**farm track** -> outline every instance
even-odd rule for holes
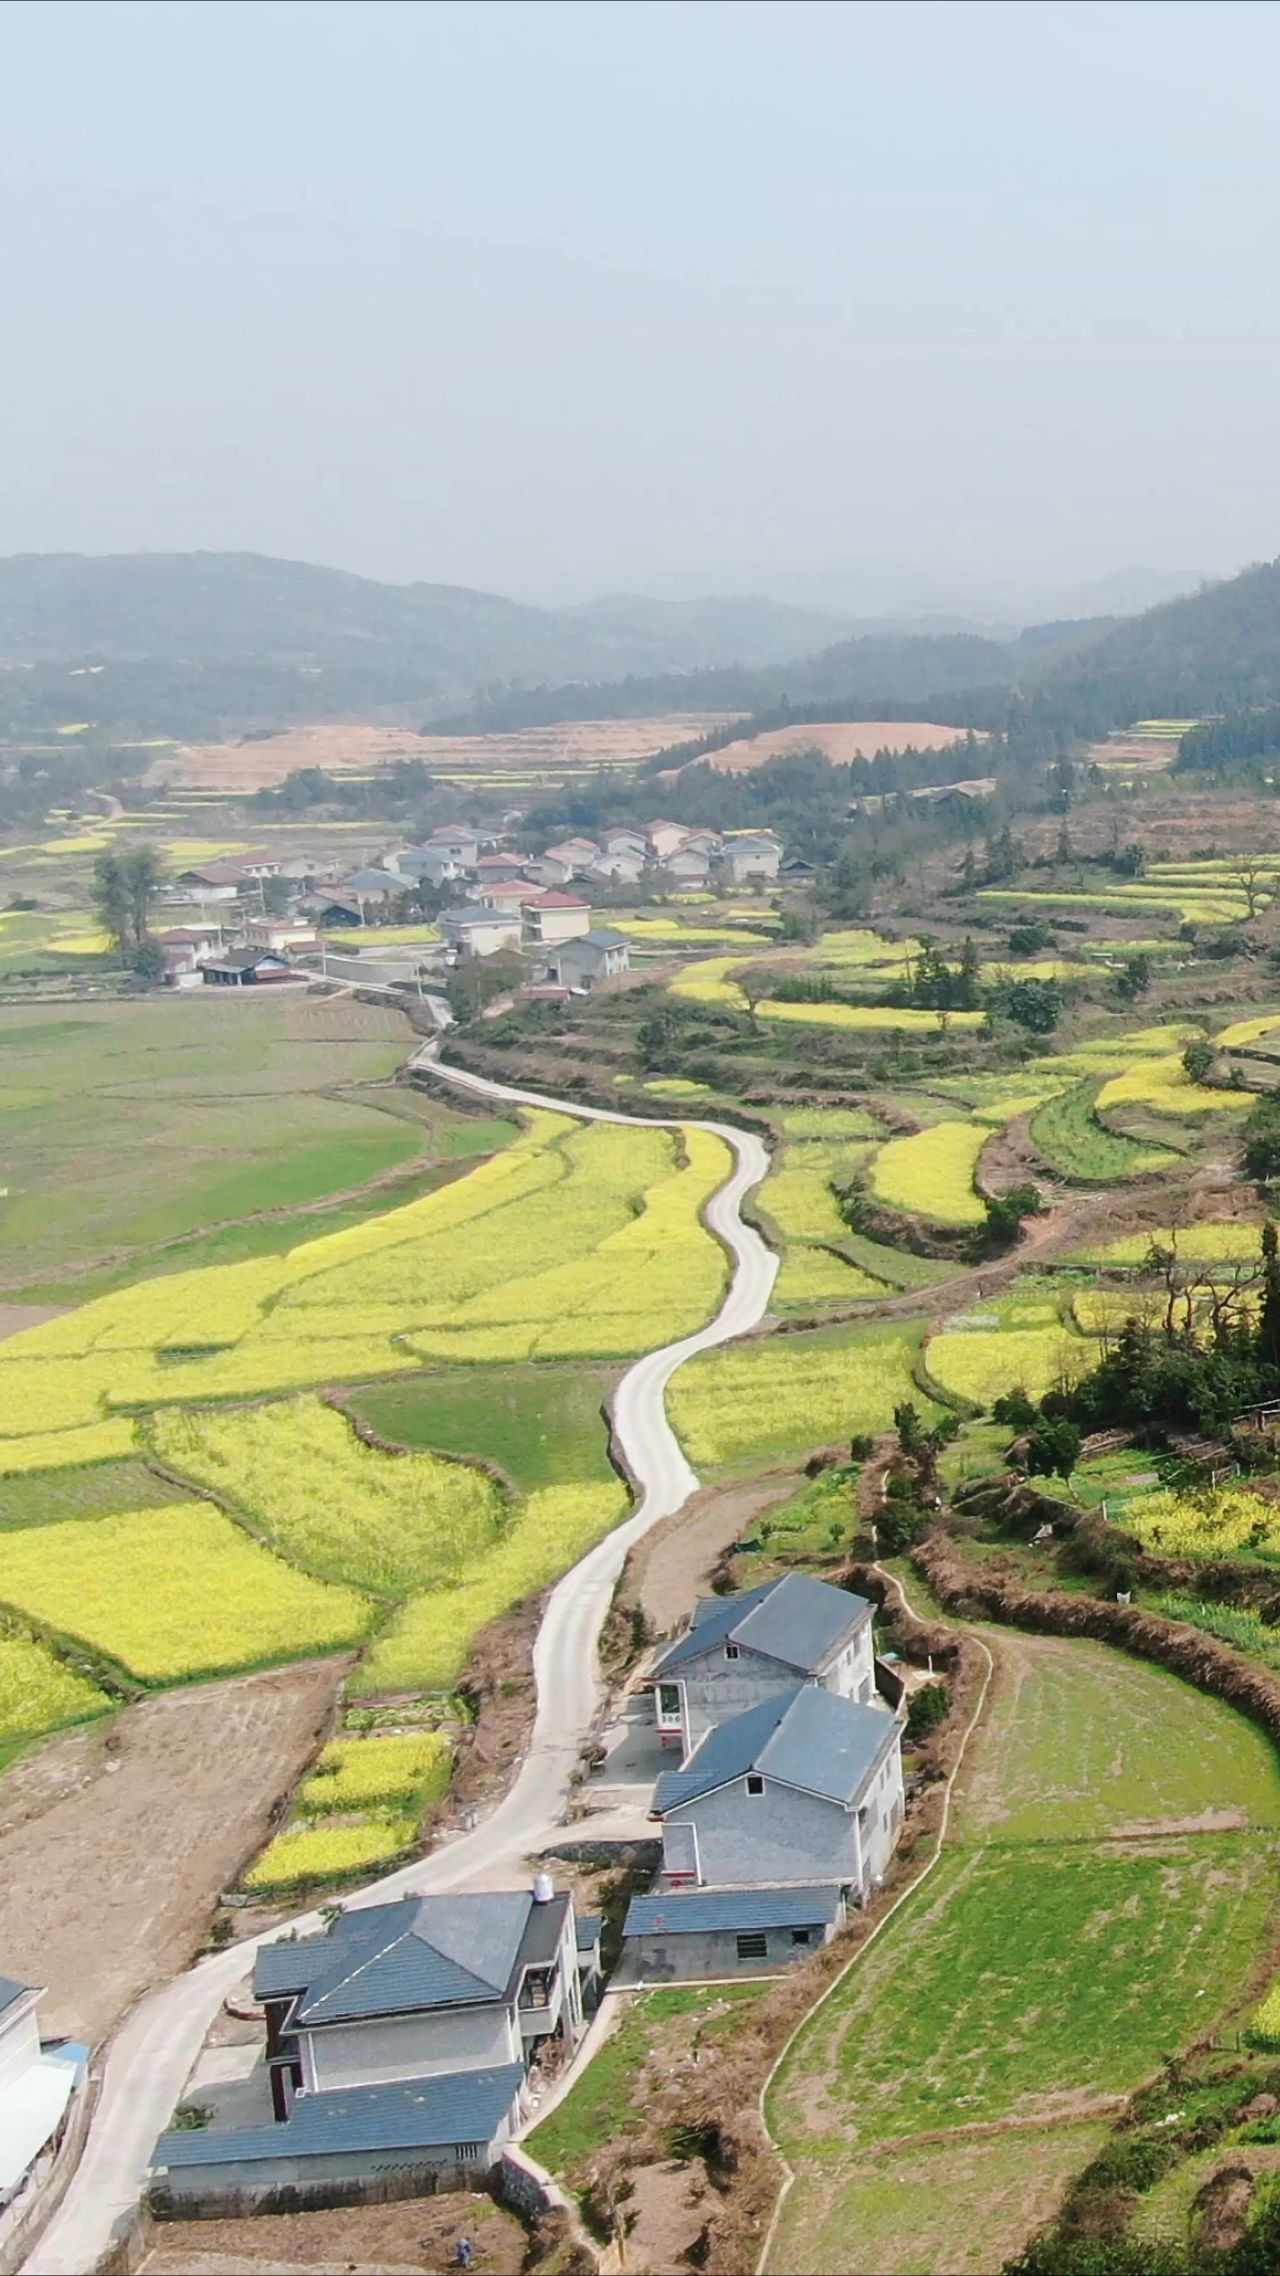
[[[666,1417],[664,1394],[670,1378],[686,1359],[746,1332],[764,1316],[779,1260],[741,1216],[742,1199],[767,1173],[769,1157],[759,1138],[725,1125],[698,1122],[729,1145],[737,1167],[706,1207],[707,1224],[735,1262],[730,1285],[716,1318],[697,1333],[645,1355],[622,1377],[613,1404],[614,1436],[640,1492],[639,1507],[560,1580],[547,1599],[533,1652],[536,1710],[531,1742],[513,1784],[479,1827],[346,1899],[351,1906],[379,1903],[410,1893],[442,1893],[477,1883],[500,1886],[523,1877],[527,1859],[553,1837],[562,1823],[573,1773],[601,1701],[596,1645],[627,1553],[648,1530],[681,1507],[698,1484]],[[109,2048],[82,2160],[63,2201],[25,2265],[25,2276],[82,2276],[128,2227],[143,2188],[152,2143],[167,2122],[218,2008],[247,1972],[258,1945],[288,1931],[311,1933],[323,1924],[316,1909],[274,1931],[211,1956],[147,1996],[125,2017]],[[522,1091],[439,1065],[429,1046],[413,1062],[472,1094],[565,1112],[578,1119],[667,1128],[693,1123],[691,1116],[631,1117]]]

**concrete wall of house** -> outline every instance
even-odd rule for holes
[[[808,1957],[832,1938],[834,1926],[815,1923],[806,1931],[776,1928],[764,1931],[765,1951],[762,1957],[753,1946],[746,1957],[738,1952],[739,1932],[724,1930],[666,1936],[650,1935],[627,1938],[624,1948],[622,1974],[624,1981],[668,1982],[756,1976],[784,1968]]]
[[[37,2008],[33,2003],[27,2010],[8,2019],[0,2017],[0,2087],[6,2087],[22,2076],[41,2057]]]
[[[513,2011],[496,2003],[476,2009],[462,2009],[332,2026],[299,2034],[305,2088],[315,2091],[458,2071],[496,2067],[523,2059],[521,2035]]]
[[[295,2156],[184,2167],[156,2177],[161,2192],[176,2212],[189,2211],[200,2217],[214,2217],[220,2212],[246,2213],[284,2190],[297,2191],[316,2204],[359,2201],[362,2188],[378,2199],[417,2195],[435,2188],[470,2189],[496,2162],[513,2129],[508,2119],[475,2160],[458,2161],[456,2144],[429,2150],[351,2152],[326,2156]]]
[[[765,1778],[763,1794],[748,1794],[745,1778],[741,1778],[670,1813],[669,1822],[692,1822],[697,1828],[699,1857],[703,1882],[712,1886],[792,1885],[815,1882],[861,1883],[861,1845],[855,1813]]]
[[[678,1674],[684,1685],[690,1743],[695,1744],[707,1729],[752,1706],[777,1697],[806,1680],[802,1675],[741,1645],[735,1658],[726,1658],[723,1644],[686,1662]],[[823,1687],[841,1697],[875,1703],[872,1623],[869,1617],[821,1678]]]
[[[897,1744],[881,1767],[863,1801],[862,1835],[866,1874],[870,1882],[883,1875],[897,1842],[903,1816],[904,1802],[900,1744]]]

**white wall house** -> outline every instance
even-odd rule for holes
[[[0,1975],[0,2211],[9,2206],[37,2176],[40,2159],[59,2136],[72,2095],[86,2074],[88,2049],[60,2041],[45,2049],[39,2036],[38,2009],[42,1991]]]
[[[524,904],[522,911],[522,945],[528,949],[555,945],[585,934],[590,930],[591,912],[588,904],[578,896],[553,889],[533,894]]]
[[[798,1683],[814,1683],[842,1698],[877,1705],[873,1642],[873,1607],[866,1599],[802,1574],[791,1573],[747,1592],[698,1598],[687,1631],[659,1653],[652,1667],[656,1726],[664,1745],[687,1755],[712,1725],[764,1700],[789,1692]]]
[[[266,2016],[266,2059],[274,2123],[163,2134],[155,2148],[152,2174],[173,2199],[244,2192],[259,2202],[285,2187],[308,2189],[319,2202],[325,2190],[395,2176],[406,2192],[451,2181],[473,2186],[520,2122],[528,2065],[552,2042],[565,2051],[576,2045],[584,2026],[584,1950],[589,1973],[598,1965],[599,1923],[578,1922],[572,1900],[541,1874],[530,1890],[416,1898],[341,1911],[323,1934],[263,1946],[255,1963],[254,1988]]]

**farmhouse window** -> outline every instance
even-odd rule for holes
[[[746,1790],[748,1795],[757,1797],[763,1795],[765,1788],[765,1783],[763,1775],[758,1773],[749,1773],[746,1778]]]
[[[807,1928],[799,1928],[791,1930],[791,1942],[793,1946],[809,1946],[811,1939],[811,1930]]]
[[[742,1932],[736,1936],[736,1950],[739,1959],[764,1959],[767,1955],[767,1935],[763,1932]]]
[[[680,1692],[680,1684],[668,1683],[661,1683],[658,1688],[659,1713],[664,1717],[679,1718],[681,1709]]]
[[[739,1656],[739,1647],[736,1643],[728,1642],[725,1646],[725,1656],[726,1660],[736,1660]]]

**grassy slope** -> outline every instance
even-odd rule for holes
[[[464,1116],[418,1092],[368,1087],[392,1072],[404,1055],[407,1031],[397,1015],[358,1005],[278,998],[215,1006],[203,998],[78,1007],[64,1019],[0,1012],[0,1060],[6,1098],[0,1128],[14,1192],[3,1217],[6,1292],[29,1301],[83,1302],[149,1274],[270,1254],[408,1200],[515,1134],[507,1120]],[[405,1176],[323,1216],[282,1214],[238,1225],[221,1222],[262,1212],[308,1211],[330,1193],[349,1192],[399,1167]],[[45,1280],[41,1272],[81,1263],[85,1271]]]
[[[1041,2147],[1067,2171],[1083,2166],[1096,2143],[1073,2130],[1069,2158],[1060,2132],[994,2140],[979,2156],[964,2135],[933,2150],[887,2148],[906,2137],[990,2120],[1086,2117],[1091,2097],[1126,2092],[1239,1998],[1276,1898],[1275,1865],[1265,1832],[1280,1814],[1280,1778],[1272,1749],[1249,1724],[1166,1676],[1097,1647],[1005,1636],[989,1713],[957,1797],[956,1840],[938,1867],[802,2032],[770,2097],[770,2122],[797,2175],[771,2256],[777,2270],[987,2270],[1027,2232],[1029,2207],[1016,2188],[992,2193],[992,2164],[1016,2142],[1027,2175],[1044,2175]],[[1248,1831],[1106,1840],[1119,1825],[1178,1820],[1230,1804],[1248,1815]],[[928,2202],[934,2259],[922,2260],[919,2212]]]
[[[455,1373],[431,1372],[362,1387],[349,1400],[353,1411],[383,1437],[411,1447],[479,1457],[497,1464],[523,1492],[570,1479],[612,1479],[601,1407],[616,1380],[616,1372],[600,1367],[540,1365]]]
[[[405,1054],[407,1030],[393,1011],[295,996],[211,1004],[201,995],[75,1006],[63,1016],[9,1008],[0,1013],[0,1057],[4,1094],[2,1130],[10,1197],[4,1208],[4,1278],[10,1289],[53,1268],[88,1267],[123,1249],[144,1247],[264,1209],[288,1208],[356,1187],[423,1154],[427,1124],[380,1110],[383,1098],[360,1087],[389,1077]]]

